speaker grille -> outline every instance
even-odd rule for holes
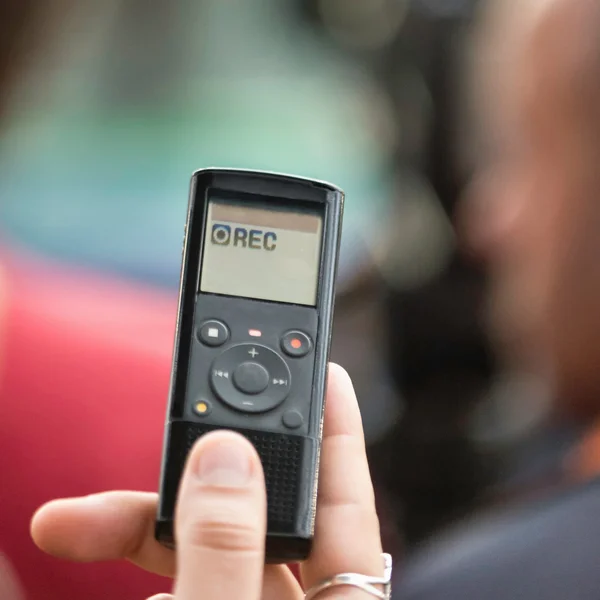
[[[302,464],[304,438],[297,436],[247,430],[236,430],[252,442],[260,456],[266,481],[268,505],[268,530],[280,533],[293,533],[298,515],[298,498],[300,491],[300,479]],[[185,441],[181,461],[182,467],[190,450],[199,437],[208,432],[217,429],[216,427],[186,423]]]

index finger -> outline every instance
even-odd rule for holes
[[[90,562],[120,559],[127,559],[148,571],[168,577],[175,576],[175,553],[158,543],[153,536],[158,495],[151,493],[115,491],[78,498],[55,500],[41,507],[32,518],[31,534],[36,545],[49,554],[78,562]]]
[[[310,557],[302,567],[303,580],[307,589],[336,574],[352,572],[381,577],[384,569],[378,516],[375,507],[374,493],[367,460],[361,416],[351,380],[348,375],[341,367],[331,364],[329,374],[322,445],[314,545]],[[351,588],[335,588],[336,598],[345,592],[349,598],[358,591]],[[360,598],[364,597],[364,592],[358,592]]]

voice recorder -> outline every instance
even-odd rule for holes
[[[163,545],[174,546],[173,519],[179,484],[188,452],[202,434],[224,428],[241,433],[253,443],[262,461],[266,481],[268,505],[266,551],[266,562],[288,562],[306,559],[310,552],[314,527],[325,390],[331,338],[335,282],[343,211],[344,193],[328,183],[275,173],[221,169],[204,169],[193,174],[184,239],[178,311],[162,465],[156,537]]]

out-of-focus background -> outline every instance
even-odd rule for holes
[[[53,497],[119,487],[156,490],[189,177],[196,168],[227,166],[283,171],[333,181],[347,193],[333,355],[354,377],[362,412],[386,546],[402,557],[464,516],[552,482],[555,460],[570,439],[568,432],[548,432],[544,425],[547,397],[537,382],[500,368],[488,344],[480,316],[484,274],[459,251],[453,214],[471,169],[472,151],[465,74],[475,2],[467,0],[107,0],[46,3],[40,26],[5,107],[0,137],[0,219],[6,319],[4,324],[1,439],[0,548],[13,562],[31,598],[54,598],[51,589],[61,589],[61,598],[104,598],[89,580],[100,586],[110,572],[122,582],[109,596],[118,599],[158,591],[130,566],[70,566],[39,555],[28,539],[27,518],[38,504]]]

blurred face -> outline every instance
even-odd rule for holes
[[[465,207],[472,243],[486,258],[490,274],[490,323],[495,337],[514,358],[532,360],[535,366],[551,373],[560,392],[572,398],[597,394],[600,408],[600,215],[600,122],[596,113],[600,98],[592,94],[594,76],[600,83],[600,73],[585,73],[585,61],[572,48],[581,48],[582,16],[570,9],[578,0],[539,2],[524,0],[516,4],[524,10],[527,3],[547,6],[545,10],[531,10],[530,19],[523,10],[514,18],[510,15],[491,23],[486,33],[487,50],[479,67],[478,86],[481,99],[483,135],[488,147]]]

